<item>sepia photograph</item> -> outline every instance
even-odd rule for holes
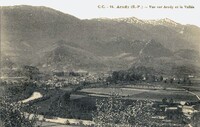
[[[0,0],[0,127],[200,127],[200,17],[198,16],[200,12],[200,1],[194,0],[81,0]]]

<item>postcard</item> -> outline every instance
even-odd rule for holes
[[[200,20],[198,16],[200,12],[200,1],[194,0],[80,0],[11,0],[0,0],[0,94],[0,127],[90,127],[200,127]]]

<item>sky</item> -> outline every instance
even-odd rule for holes
[[[189,24],[196,25],[200,27],[200,0],[0,0],[0,6],[8,6],[21,5],[44,6],[49,7],[60,11],[68,14],[72,15],[81,19],[102,18],[109,18],[130,17],[135,17],[141,19],[157,19],[168,18],[180,23],[185,24]],[[164,8],[166,9],[161,8],[157,8],[157,5],[158,6],[170,6],[174,7],[176,6],[179,8]],[[128,9],[116,8],[117,6],[125,6],[126,4],[129,8]],[[139,6],[139,8],[130,8],[132,5]],[[190,6],[195,8],[185,8],[185,6]],[[156,8],[150,8],[150,6],[155,6]],[[110,8],[111,5],[115,7],[115,8]],[[180,8],[181,5],[184,8]],[[101,7],[106,7],[104,8]]]

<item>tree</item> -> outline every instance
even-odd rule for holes
[[[22,68],[23,70],[22,69],[23,74],[29,78],[31,80],[32,80],[37,78],[39,73],[40,73],[38,68],[33,66],[26,66],[28,65],[22,67],[24,68]]]
[[[173,104],[174,102],[174,101],[171,97],[169,100],[169,104]]]
[[[163,80],[163,76],[159,76],[161,77],[159,78],[162,83]]]
[[[179,78],[177,83],[180,84],[181,82],[181,80]]]
[[[189,75],[193,75],[197,74],[197,69],[193,66],[186,65],[182,65],[180,66],[176,66],[172,68],[174,75],[179,78],[185,78],[189,76]]]
[[[170,80],[171,85],[172,84],[174,80],[173,79],[172,77]]]
[[[119,76],[118,77],[119,73],[116,71],[115,70],[112,74],[112,79],[115,81],[117,81]]]
[[[183,80],[183,84],[185,84],[187,80],[184,76]]]
[[[193,126],[191,127],[200,127],[200,113],[198,112],[194,114],[191,119],[191,123],[189,123]]]
[[[136,101],[131,104],[124,104],[126,103],[122,101],[122,98],[117,95],[113,95],[109,98],[98,100],[96,102],[97,111],[93,113],[93,121],[94,121],[96,126],[103,127],[111,127],[124,126],[128,127],[137,126],[149,126],[153,125],[152,117],[155,112],[154,111],[153,106],[152,108],[153,103],[148,101]]]
[[[167,102],[167,98],[163,98],[162,101],[163,104],[166,104]]]
[[[7,98],[6,97],[2,97],[0,100],[0,120],[2,123],[1,127],[34,127],[34,126],[36,123],[37,118],[35,114],[34,116],[30,118],[30,115],[26,113],[25,114],[22,110],[22,104],[15,102],[11,102],[7,101]]]

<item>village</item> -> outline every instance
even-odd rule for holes
[[[43,115],[45,110],[43,108],[38,112],[40,115],[40,121],[45,119],[46,123],[48,120],[60,124],[66,123],[66,120],[80,118],[84,120],[89,120],[93,124],[90,114],[95,108],[94,102],[94,98],[98,99],[105,98],[112,96],[112,92],[119,94],[122,100],[126,102],[134,102],[137,100],[151,100],[153,103],[152,107],[155,109],[155,114],[151,117],[157,126],[157,124],[160,124],[163,126],[181,126],[189,124],[194,120],[198,119],[196,114],[199,114],[200,108],[200,102],[198,94],[195,93],[198,89],[193,90],[191,86],[198,88],[198,78],[194,76],[190,75],[184,79],[178,79],[171,77],[157,76],[153,77],[148,74],[148,77],[142,76],[141,79],[135,80],[127,80],[115,79],[113,83],[112,79],[117,75],[113,72],[103,73],[93,73],[86,71],[82,70],[63,72],[65,71],[56,71],[46,74],[40,72],[37,68],[29,66],[25,66],[22,70],[21,76],[17,77],[8,78],[4,77],[1,81],[4,81],[0,84],[5,84],[4,87],[11,83],[12,84],[21,84],[22,82],[26,82],[29,84],[33,84],[33,88],[29,87],[29,95],[25,90],[22,93],[25,98],[21,102],[25,104],[30,104],[39,106],[42,105],[47,108],[50,104],[49,102],[57,100],[62,100],[62,97],[65,96],[66,92],[69,94],[67,98],[73,103],[76,109],[71,110],[78,110],[81,115],[78,117],[57,115],[53,112],[54,108],[46,111],[45,115]],[[89,107],[84,109],[87,113],[80,113],[84,110],[80,110],[84,107],[79,107],[75,106],[75,105],[79,105],[86,106],[84,101],[82,101],[86,99]],[[58,118],[63,118],[62,122],[59,122]],[[52,114],[54,117],[48,115],[46,114]],[[78,99],[81,102],[77,103]],[[63,103],[62,101],[58,103]],[[44,92],[44,88],[46,89]],[[59,92],[59,94],[55,93]],[[81,121],[77,122],[77,124]]]

